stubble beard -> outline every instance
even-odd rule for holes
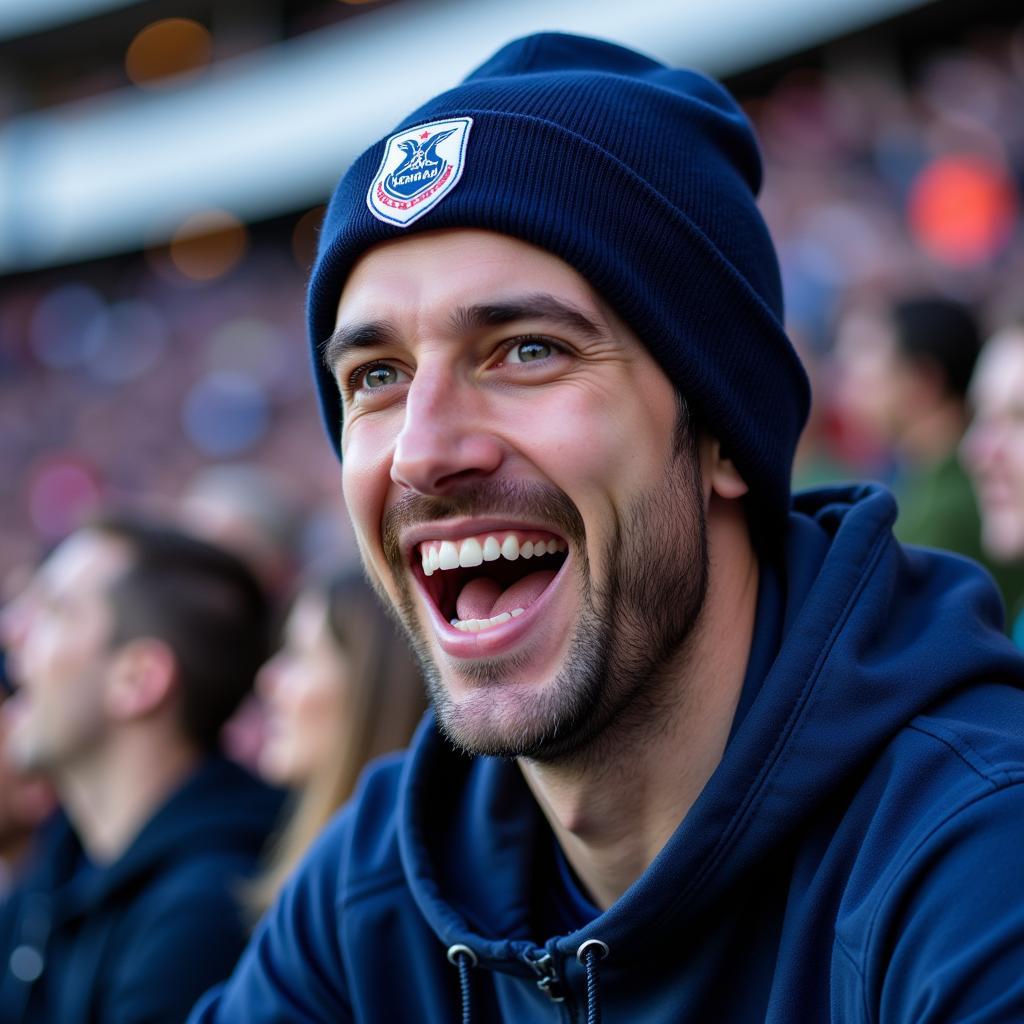
[[[698,626],[707,590],[708,550],[697,443],[687,437],[673,447],[662,487],[637,499],[616,527],[606,546],[607,584],[595,586],[589,569],[582,518],[566,495],[547,485],[494,483],[452,499],[412,497],[385,528],[385,550],[402,594],[395,611],[418,659],[440,730],[455,747],[468,754],[532,760],[546,764],[588,761],[599,758],[610,745],[619,746],[660,726],[667,705],[684,697],[673,673]],[[448,668],[470,686],[469,696],[455,702],[420,624],[408,577],[397,544],[386,539],[397,537],[400,522],[458,514],[486,514],[502,511],[536,516],[559,527],[571,544],[582,607],[557,677],[536,686],[526,675],[528,658],[522,655],[479,660]]]

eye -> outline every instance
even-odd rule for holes
[[[348,391],[352,394],[361,391],[377,391],[402,382],[408,379],[408,374],[396,367],[387,363],[370,363],[357,367],[348,377]]]
[[[363,386],[370,389],[379,388],[391,384],[397,383],[399,378],[398,371],[393,367],[386,365],[378,365],[367,370],[363,376]]]
[[[545,359],[549,357],[556,351],[553,344],[543,339],[537,338],[526,338],[513,343],[506,355],[505,362],[513,364],[521,364]]]

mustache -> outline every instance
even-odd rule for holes
[[[387,561],[393,569],[403,568],[405,560],[400,542],[401,532],[413,525],[459,517],[508,516],[542,521],[554,527],[569,541],[580,547],[585,539],[585,529],[581,513],[565,493],[551,485],[526,481],[505,480],[481,482],[466,485],[450,495],[405,494],[382,516],[382,546]]]

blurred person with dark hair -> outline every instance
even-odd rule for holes
[[[424,687],[408,647],[361,575],[346,574],[302,588],[285,624],[283,645],[258,673],[257,687],[267,711],[267,737],[261,755],[259,767],[267,781],[294,789],[297,798],[253,891],[252,903],[258,912],[266,911],[310,844],[336,810],[352,795],[360,773],[370,759],[406,746],[426,706]]]
[[[215,753],[221,726],[250,686],[268,648],[269,611],[263,591],[247,569],[230,554],[176,530],[113,516],[79,529],[56,548],[0,618],[17,691],[8,703],[7,755],[17,770],[42,774],[53,782],[63,810],[48,827],[35,862],[0,911],[0,1022],[179,1022],[198,994],[229,971],[244,942],[245,927],[234,889],[252,870],[280,804],[276,793]]]
[[[975,417],[962,445],[962,456],[976,488],[982,519],[982,539],[986,552],[995,563],[1016,569],[1019,579],[1024,577],[1024,325],[1022,321],[995,334],[984,347],[973,377],[969,394]],[[1023,582],[1008,601],[1010,632],[1018,646],[1024,649],[1024,586]]]
[[[981,522],[973,488],[958,458],[958,446],[969,423],[967,389],[981,345],[980,329],[970,308],[939,296],[915,296],[894,301],[887,307],[859,304],[842,319],[836,343],[838,405],[853,426],[871,434],[894,458],[891,483],[900,510],[893,532],[904,543],[949,550],[982,562],[994,574],[1007,602],[1016,588],[1015,574],[1002,569],[988,557],[981,544]]]

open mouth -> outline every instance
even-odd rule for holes
[[[425,540],[415,545],[412,555],[417,574],[429,599],[434,603],[443,619],[457,629],[468,632],[481,632],[522,615],[550,586],[568,557],[568,542],[554,534],[537,530],[502,530],[443,540]]]

